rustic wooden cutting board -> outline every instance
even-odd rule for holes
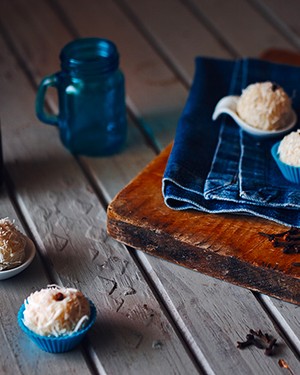
[[[300,305],[300,254],[284,254],[281,248],[275,248],[267,237],[262,236],[259,232],[263,232],[272,234],[285,231],[289,228],[260,218],[240,215],[210,214],[193,211],[178,211],[172,210],[165,205],[162,196],[162,178],[172,145],[170,145],[157,157],[131,182],[117,195],[108,207],[107,229],[109,234],[117,240],[142,251],[191,269],[246,288],[264,293],[277,298]],[[291,63],[291,57],[300,55],[287,56],[277,51],[270,51],[261,57],[287,62],[286,57]]]

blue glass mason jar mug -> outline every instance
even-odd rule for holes
[[[120,151],[125,142],[127,130],[124,75],[119,68],[119,53],[114,43],[106,39],[94,38],[81,38],[73,41],[66,45],[60,53],[61,71],[44,78],[39,86],[36,99],[36,113],[39,120],[45,123],[58,126],[62,143],[74,154],[93,156],[109,155]],[[44,108],[46,91],[49,86],[55,87],[58,92],[58,115],[53,115],[45,112]]]

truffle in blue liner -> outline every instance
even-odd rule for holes
[[[18,323],[21,328],[42,350],[53,353],[59,353],[68,351],[77,346],[94,323],[96,318],[96,309],[93,303],[85,297],[80,291],[70,288],[61,288],[57,286],[50,286],[50,288],[33,293],[25,300],[18,313]]]
[[[279,141],[272,146],[271,153],[277,165],[282,173],[283,176],[289,181],[296,184],[300,184],[300,167],[294,166],[287,164],[280,159],[280,154],[279,156],[278,150],[280,143]]]
[[[54,353],[60,353],[69,351],[76,347],[79,344],[95,322],[96,318],[96,309],[93,303],[90,301],[91,314],[87,325],[83,328],[76,332],[71,333],[70,335],[66,335],[57,337],[53,336],[42,336],[37,334],[30,330],[24,325],[23,320],[23,315],[25,307],[23,303],[18,313],[18,323],[21,328],[27,335],[38,347],[47,352]]]

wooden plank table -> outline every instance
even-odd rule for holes
[[[290,0],[283,8],[280,0],[233,0],[227,1],[181,0],[40,0],[1,0],[0,5],[0,61],[1,93],[0,110],[4,161],[6,174],[5,184],[0,194],[1,217],[10,217],[35,243],[38,253],[29,268],[13,278],[0,282],[0,337],[2,344],[0,355],[0,374],[279,374],[300,373],[300,315],[298,306],[218,280],[126,247],[109,236],[106,230],[106,208],[116,194],[132,179],[164,148],[173,140],[178,119],[185,103],[193,75],[195,55],[229,58],[244,56],[258,56],[269,48],[285,49],[295,52],[300,49],[299,6],[298,0]],[[128,136],[125,150],[118,155],[100,158],[74,157],[61,145],[56,128],[40,124],[34,113],[34,104],[37,87],[43,76],[59,71],[58,53],[69,40],[85,36],[98,36],[112,39],[117,45],[121,55],[121,66],[125,74],[128,112]],[[98,314],[96,324],[83,343],[76,350],[60,355],[48,354],[40,350],[24,336],[17,325],[16,314],[26,295],[51,283],[79,288],[94,301]],[[237,341],[244,340],[250,328],[260,329],[277,338],[279,344],[272,358],[253,347],[241,351],[236,348]],[[56,113],[57,107],[55,95],[49,95],[48,106]],[[291,370],[278,366],[279,359],[284,359]]]

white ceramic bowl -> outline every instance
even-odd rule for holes
[[[217,104],[213,113],[212,118],[215,121],[220,114],[227,114],[232,117],[235,122],[246,132],[253,136],[261,138],[267,138],[278,137],[283,135],[290,131],[295,125],[297,121],[297,117],[296,113],[292,110],[289,116],[289,120],[287,123],[286,127],[279,130],[264,130],[256,128],[248,124],[240,118],[236,111],[237,103],[239,99],[239,96],[226,96],[221,99]]]
[[[13,277],[18,274],[24,270],[29,266],[33,259],[35,255],[36,251],[34,244],[27,236],[26,238],[25,257],[24,262],[20,265],[14,268],[0,271],[0,280],[4,280]]]

